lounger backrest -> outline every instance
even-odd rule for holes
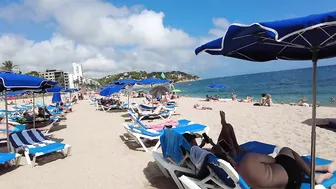
[[[49,139],[45,138],[41,132],[41,131],[34,129],[30,129],[32,130],[25,130],[18,132],[12,133],[9,135],[9,139],[11,143],[14,148],[18,148],[23,146],[30,145],[37,143],[43,142]]]

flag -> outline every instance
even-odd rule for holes
[[[161,78],[164,79],[166,78],[164,73],[162,71],[161,76]]]

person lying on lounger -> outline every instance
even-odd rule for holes
[[[211,107],[207,107],[203,105],[197,104],[195,104],[194,107],[195,109],[200,110],[212,110],[212,108]]]
[[[138,109],[138,113],[143,115],[146,114],[160,114],[161,111],[166,109],[161,105],[159,105],[153,110],[148,110],[144,111],[139,108]]]
[[[37,117],[46,118],[50,118],[52,115],[49,110],[45,107],[40,107],[39,106],[38,111]]]
[[[279,188],[290,189],[296,189],[300,188],[304,174],[309,176],[311,172],[310,165],[303,160],[298,153],[287,147],[282,148],[277,156],[274,158],[270,156],[256,153],[249,153],[245,155],[239,164],[233,159],[244,150],[239,147],[232,125],[226,122],[224,111],[220,111],[222,129],[217,142],[224,140],[231,149],[231,152],[224,151],[222,147],[219,145],[214,144],[212,140],[208,137],[208,142],[214,146],[211,150],[216,156],[229,162],[244,179],[251,188],[256,189],[275,189]],[[318,185],[323,181],[332,177],[332,173],[336,171],[336,163],[333,162],[327,165],[318,165],[315,167],[316,171],[321,172],[321,174],[315,174],[315,181]],[[191,140],[189,144],[196,145],[195,141]],[[205,143],[203,138],[201,146]]]

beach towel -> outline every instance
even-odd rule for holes
[[[176,127],[178,124],[179,126],[179,122],[174,120],[169,120],[169,121],[157,124],[151,124],[145,125],[149,128],[155,130],[160,130],[164,129],[167,126]]]
[[[176,163],[180,163],[182,161],[183,157],[183,153],[181,147],[188,151],[190,151],[191,147],[190,145],[184,137],[180,134],[176,132],[169,129],[165,129],[163,133],[160,138],[161,146],[164,159],[169,157],[173,159]]]
[[[206,160],[207,155],[212,153],[210,153],[210,152],[203,149],[197,146],[193,146],[192,148],[191,146],[190,154],[190,158],[193,163],[196,167],[197,169],[201,169],[203,164],[204,160]]]

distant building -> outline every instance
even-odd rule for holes
[[[74,78],[74,74],[69,74],[69,88],[77,88],[77,86],[75,86]]]
[[[61,70],[52,69],[48,69],[44,72],[41,72],[40,75],[40,77],[46,78],[46,79],[58,82],[60,86],[62,86],[66,88],[68,88],[70,87],[69,80],[69,75],[68,73]]]
[[[77,63],[74,63],[72,64],[74,76],[74,80],[77,80],[78,82],[78,84],[83,84],[84,82],[83,68],[81,64]]]

